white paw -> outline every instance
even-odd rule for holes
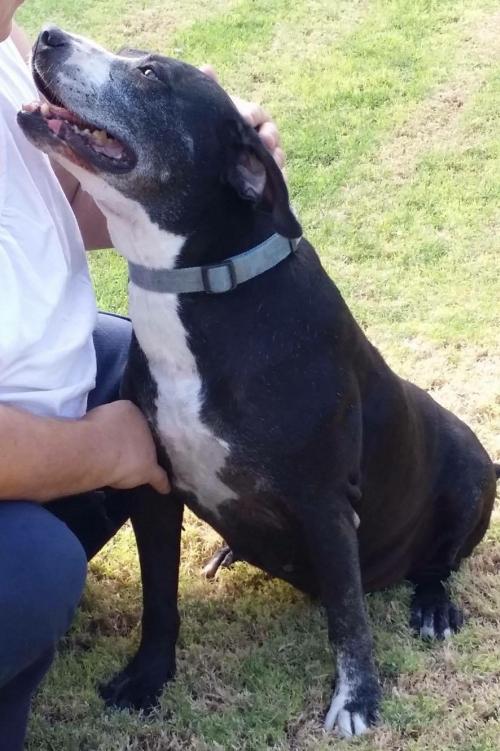
[[[361,735],[369,730],[369,724],[363,717],[361,713],[348,711],[345,707],[348,700],[348,691],[346,691],[346,686],[341,684],[340,688],[335,694],[333,698],[324,722],[324,727],[325,731],[330,732],[335,728],[342,737],[346,738]]]
[[[424,639],[435,639],[436,635],[432,618],[426,620],[420,629],[420,637]]]
[[[339,655],[337,663],[337,686],[324,722],[324,730],[328,732],[336,730],[341,737],[347,738],[356,737],[366,733],[375,722],[378,714],[378,707],[380,695],[380,690],[376,676],[370,673],[363,674],[354,668],[352,664],[348,670],[345,663],[349,664],[345,657]]]
[[[450,627],[445,627],[441,633],[438,633],[436,630],[433,616],[431,615],[426,617],[423,624],[420,628],[420,637],[424,639],[428,639],[433,640],[442,639],[446,640],[451,638],[452,632]]]
[[[369,730],[369,726],[361,714],[356,712],[351,712],[345,708],[345,698],[337,694],[333,699],[329,710],[325,718],[324,727],[325,731],[331,732],[335,728],[343,738],[347,738],[361,735]]]

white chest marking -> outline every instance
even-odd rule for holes
[[[234,492],[221,481],[220,475],[229,454],[229,445],[213,433],[201,420],[202,384],[195,359],[189,347],[187,335],[178,313],[178,296],[144,290],[131,283],[129,287],[129,311],[138,341],[148,361],[151,373],[157,385],[158,394],[156,404],[158,432],[171,461],[177,486],[196,494],[200,503],[214,512],[223,501],[234,498]],[[111,237],[115,246],[127,259],[152,268],[172,268],[186,238],[160,230],[159,226],[152,223],[144,209],[138,204],[126,198],[99,178],[71,165],[71,170],[80,180],[83,186],[94,198],[106,216]]]
[[[177,311],[178,300],[176,295],[151,292],[139,288],[131,283],[129,287],[129,298],[130,312],[138,340],[148,360],[151,373],[157,385],[158,393],[156,405],[158,430],[173,465],[176,484],[182,489],[194,492],[201,504],[216,512],[219,503],[234,497],[234,493],[220,480],[220,473],[226,462],[229,452],[228,444],[216,436],[200,419],[202,403],[202,384],[194,356],[189,348],[185,331]]]

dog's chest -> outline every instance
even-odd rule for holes
[[[157,387],[156,410],[156,426],[159,437],[171,460],[175,484],[180,488],[195,494],[200,504],[215,513],[221,503],[235,497],[233,493],[220,478],[220,473],[227,461],[229,454],[229,445],[213,433],[201,418],[203,386],[194,357],[189,347],[187,334],[178,313],[178,301],[176,295],[149,292],[130,284],[129,293],[130,314],[138,341],[148,361],[149,369]]]

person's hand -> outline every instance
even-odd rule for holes
[[[281,139],[276,125],[262,107],[255,103],[233,96],[232,99],[238,110],[247,123],[256,129],[262,141],[271,152],[279,167],[283,169],[285,162],[285,156],[281,146]],[[212,66],[203,64],[200,68],[204,73],[217,82],[218,78]]]
[[[129,489],[149,483],[160,494],[167,494],[170,490],[170,483],[166,472],[158,464],[155,444],[147,421],[141,412],[130,400],[120,400],[90,410],[83,419],[90,427],[100,450],[102,480],[100,484],[110,486],[117,489]]]

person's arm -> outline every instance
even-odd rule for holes
[[[114,247],[109,235],[106,218],[97,206],[92,197],[82,189],[80,183],[68,172],[56,162],[52,161],[52,167],[70,203],[75,216],[87,251]]]
[[[108,486],[124,489],[150,483],[159,493],[167,493],[170,488],[167,475],[157,462],[156,449],[147,422],[139,410],[132,402],[122,400],[90,410],[85,417],[75,420],[54,419],[36,416],[28,412],[5,405],[0,405],[0,500],[28,500],[42,502]]]
[[[29,39],[27,35],[22,28],[18,26],[14,21],[12,24],[11,38],[22,56],[27,64],[30,57],[32,47]]]

